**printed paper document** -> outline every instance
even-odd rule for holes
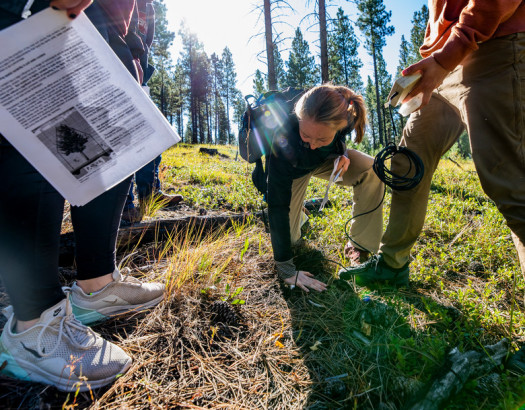
[[[137,82],[130,74],[84,14],[71,21],[63,12],[49,8],[0,32],[0,43],[2,47],[2,59],[0,63],[0,133],[73,205],[83,205],[123,180],[179,141],[179,137]]]

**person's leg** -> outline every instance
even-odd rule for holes
[[[509,226],[520,262],[521,272],[525,280],[525,95],[525,32],[487,41],[465,61],[459,80],[463,88],[460,94],[456,96],[456,103],[460,109],[468,129],[471,143],[472,155],[483,190],[493,200]],[[521,374],[525,374],[525,344],[508,362],[508,367]]]
[[[158,179],[158,167],[160,163],[161,157],[159,156],[152,161],[147,164],[142,168],[136,172],[136,178],[137,192],[139,201],[143,201],[145,200],[154,193],[160,192],[160,182]]]
[[[350,160],[350,164],[348,170],[343,176],[343,181],[336,184],[353,187],[353,200],[352,217],[359,216],[351,223],[350,235],[353,245],[359,249],[375,253],[378,249],[382,233],[383,226],[382,217],[382,199],[384,192],[384,186],[372,169],[374,159],[370,156],[361,152],[352,149],[347,151],[347,155]],[[322,179],[329,180],[332,172],[334,163],[332,159],[325,162],[322,166],[315,170],[314,176]]]
[[[525,254],[523,244],[525,240],[525,56],[525,32],[488,41],[480,46],[479,50],[466,61],[460,79],[464,88],[461,98],[457,98],[457,103],[467,124],[471,142],[473,159],[484,191],[496,204],[514,235],[522,271],[525,277]]]
[[[301,237],[301,229],[305,216],[303,210],[304,197],[311,177],[311,173],[299,178],[293,180],[292,187],[292,194],[290,204],[290,210],[289,215],[291,239],[292,245],[297,244]]]
[[[379,256],[374,256],[369,260],[361,265],[340,270],[339,277],[344,280],[354,277],[359,285],[368,285],[375,282],[388,283],[395,286],[407,286],[409,279],[409,254],[422,229],[425,219],[431,180],[440,158],[454,143],[459,137],[463,129],[458,112],[454,109],[440,96],[434,94],[428,105],[411,115],[404,130],[401,145],[407,147],[420,157],[424,165],[424,174],[420,183],[414,188],[407,191],[392,191],[391,208],[387,228],[382,240]],[[405,175],[408,171],[410,165],[407,158],[401,155],[395,155],[391,164],[391,171],[397,175]]]
[[[162,202],[163,206],[174,206],[181,202],[183,199],[182,195],[178,194],[169,194],[162,191],[159,176],[159,167],[161,162],[162,156],[160,155],[137,172],[136,173],[136,181],[139,203],[147,203],[152,195],[156,198],[154,199]]]
[[[117,237],[123,206],[127,197],[131,176],[129,178],[82,207],[72,207],[71,211],[76,241],[77,282],[71,287],[71,298],[73,305],[73,310],[78,320],[87,325],[105,320],[111,316],[132,311],[139,311],[158,304],[163,298],[164,292],[164,285],[160,283],[143,283],[132,277],[123,277],[121,273],[116,267],[115,255]]]
[[[451,107],[440,97],[433,95],[428,105],[411,115],[403,131],[403,137],[400,145],[405,146],[420,157],[424,166],[424,174],[422,180],[415,188],[405,191],[392,190],[391,208],[387,228],[383,236],[380,251],[384,260],[389,267],[399,269],[408,264],[410,252],[423,228],[432,178],[440,159],[452,146],[464,130],[457,111]],[[392,161],[391,168],[392,172],[398,175],[405,175],[409,165],[408,160],[403,155],[395,155]]]
[[[116,243],[120,220],[124,203],[127,197],[131,180],[130,176],[126,180],[99,196],[82,207],[71,206],[71,214],[76,243],[76,253],[77,277],[79,281],[87,280],[109,275],[113,273],[116,267],[115,257],[116,249]]]
[[[58,262],[59,238],[63,213],[64,199],[9,143],[0,143],[0,175],[3,181],[0,188],[0,273],[16,315],[20,321],[29,321],[39,318],[41,313],[65,297],[58,279]]]
[[[0,175],[3,181],[0,188],[0,273],[12,304],[6,311],[7,321],[0,337],[0,351],[1,373],[14,378],[53,385],[64,391],[85,391],[108,384],[130,367],[131,359],[124,351],[80,324],[72,314],[71,305],[62,290],[58,277],[59,238],[63,212],[64,200],[52,186],[10,145],[0,141]],[[82,369],[81,377],[73,369]]]

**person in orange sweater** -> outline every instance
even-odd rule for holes
[[[409,274],[409,254],[423,227],[432,177],[441,157],[451,148],[465,130],[469,133],[473,160],[485,193],[493,200],[505,218],[518,252],[522,272],[525,278],[525,24],[525,0],[429,0],[429,18],[424,43],[420,49],[423,59],[403,71],[403,75],[421,73],[421,79],[404,102],[419,94],[423,95],[421,108],[411,115],[404,129],[401,143],[419,155],[424,163],[425,175],[418,186],[408,191],[393,191],[389,223],[383,236],[380,252],[363,264],[340,270],[340,279],[354,278],[364,284],[378,281],[398,285],[407,283]],[[391,169],[397,174],[404,174],[404,165],[395,158]]]
[[[416,95],[422,94],[422,106],[411,115],[404,129],[401,143],[419,155],[424,163],[425,173],[420,185],[408,191],[393,191],[389,222],[383,237],[379,253],[363,264],[340,270],[339,277],[347,280],[354,276],[358,283],[388,282],[392,285],[408,284],[409,272],[409,254],[423,227],[432,177],[442,156],[452,147],[465,129],[469,134],[473,160],[484,191],[493,200],[505,218],[518,252],[522,273],[525,279],[525,7],[525,0],[429,0],[429,18],[424,43],[420,49],[423,59],[403,71],[403,75],[422,74],[421,80],[403,102],[407,102]],[[508,362],[509,368],[525,374],[525,345]],[[406,166],[398,161],[392,160],[392,172],[404,176]]]

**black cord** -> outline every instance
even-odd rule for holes
[[[344,231],[347,238],[352,242],[361,250],[372,253],[372,252],[365,247],[361,245],[352,238],[348,232],[348,224],[353,220],[359,217],[369,214],[373,212],[379,208],[383,202],[386,195],[386,185],[381,199],[379,203],[376,207],[371,210],[354,216],[348,219],[345,225]]]
[[[399,147],[391,142],[377,154],[374,160],[373,169],[377,176],[385,185],[385,187],[382,198],[378,205],[371,210],[354,216],[347,220],[344,230],[347,238],[357,246],[361,250],[372,253],[372,252],[354,240],[348,233],[348,226],[350,222],[356,218],[373,212],[379,208],[383,202],[386,195],[386,186],[398,191],[402,191],[411,189],[418,185],[424,174],[424,167],[423,163],[417,154],[405,147]],[[406,156],[409,163],[409,170],[403,175],[399,175],[394,173],[386,167],[386,162],[399,154]]]
[[[397,146],[393,143],[390,143],[376,155],[373,166],[373,169],[379,179],[392,189],[400,191],[410,190],[419,184],[424,174],[424,166],[422,161],[417,154],[405,147]],[[402,175],[394,173],[384,164],[395,156],[400,154],[407,158],[409,165],[408,169],[405,174]]]
[[[372,252],[354,240],[348,233],[348,226],[351,221],[357,218],[371,213],[377,210],[382,204],[386,195],[386,185],[394,190],[403,191],[411,189],[418,185],[422,178],[424,173],[424,166],[419,156],[412,151],[405,147],[399,147],[391,142],[377,154],[374,160],[373,169],[377,176],[385,185],[382,197],[377,206],[370,210],[354,216],[347,220],[344,230],[347,238],[361,250],[372,253]],[[403,175],[396,174],[387,168],[386,162],[391,159],[396,155],[402,155],[406,157],[409,163],[409,170]],[[346,268],[338,262],[323,257],[319,259],[341,266],[341,267]]]

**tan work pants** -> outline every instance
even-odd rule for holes
[[[425,173],[422,181],[416,188],[404,192],[394,191],[392,197],[392,204],[388,226],[382,240],[381,252],[389,265],[396,268],[403,266],[409,259],[409,253],[423,227],[432,177],[442,155],[446,153],[457,140],[465,127],[469,135],[474,163],[484,191],[496,204],[512,232],[521,263],[522,271],[525,275],[525,169],[525,33],[519,33],[485,42],[455,70],[448,75],[444,82],[433,95],[429,104],[411,115],[403,133],[402,143],[420,156],[425,166]],[[393,161],[392,168],[395,173],[403,173],[404,165],[399,161]]]
[[[347,155],[350,160],[350,165],[347,171],[343,176],[343,181],[336,184],[353,187],[353,203],[352,216],[372,210],[380,203],[383,195],[384,186],[372,169],[373,158],[361,152],[354,150],[347,150]],[[301,235],[301,215],[305,195],[308,184],[312,176],[329,180],[334,166],[334,160],[326,160],[320,167],[308,174],[293,181],[289,216],[291,237],[292,244],[298,243]],[[350,235],[356,243],[373,252],[377,252],[382,234],[382,203],[374,212],[359,217],[352,221]]]

